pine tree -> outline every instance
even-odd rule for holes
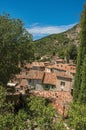
[[[77,67],[75,79],[74,86],[74,92],[73,97],[75,102],[78,100],[80,92],[82,80],[82,72],[80,71],[82,71],[81,67],[82,69],[83,60],[86,53],[86,4],[85,4],[83,12],[82,12],[80,25],[81,27],[80,38],[80,42],[78,54],[77,59]]]

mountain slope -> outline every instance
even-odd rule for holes
[[[52,55],[55,53],[58,53],[61,49],[61,48],[69,46],[70,44],[74,44],[78,46],[79,42],[79,36],[80,28],[78,24],[76,25],[72,28],[67,31],[63,32],[64,33],[54,34],[50,35],[39,40],[34,41],[35,47],[35,52],[37,56]]]

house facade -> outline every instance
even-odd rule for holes
[[[57,74],[57,85],[56,83],[57,88],[56,86],[57,91],[67,91],[71,92],[71,90],[73,86],[73,77],[72,76],[67,74],[63,72],[64,73]]]
[[[27,63],[24,68],[20,73],[15,76],[15,81],[19,84],[14,88],[16,88],[16,92],[22,91],[22,92],[27,90],[25,89],[33,90],[37,90],[35,91],[41,90],[39,91],[44,90],[61,91],[66,91],[71,92],[71,89],[73,89],[74,75],[76,71],[76,66],[72,64],[67,64],[63,62],[64,61],[60,59],[57,61],[61,61],[59,63],[47,62],[32,62],[31,64]]]
[[[42,90],[43,90],[43,86],[42,82],[44,74],[44,72],[43,71],[35,70],[30,70],[29,72],[28,79],[28,83],[29,89]]]

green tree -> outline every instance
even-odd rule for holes
[[[26,42],[22,44],[19,46],[20,51],[19,56],[19,60],[20,64],[24,64],[26,62],[32,62],[33,61],[35,57],[34,56],[34,45],[31,41],[28,45],[28,42]]]
[[[74,103],[71,104],[69,111],[69,117],[68,121],[69,120],[68,124],[70,124],[70,128],[71,127],[75,130],[85,130],[86,128],[86,6],[85,4],[84,9],[82,13],[81,20],[81,25],[80,23],[81,27],[80,40],[79,51],[78,49],[77,64],[77,68],[75,78],[74,89],[73,100],[74,98]]]
[[[0,130],[25,130],[23,129],[27,128],[26,119],[27,121],[27,113],[23,110],[19,110],[19,111],[16,115],[14,112],[14,108],[12,103],[8,102],[7,103],[6,94],[7,96],[6,90],[2,87],[0,85]]]
[[[82,80],[82,66],[84,58],[84,57],[86,54],[86,4],[85,4],[83,12],[82,11],[80,26],[81,26],[80,39],[80,43],[78,52],[77,61],[77,66],[75,78],[74,87],[74,92],[73,97],[75,102],[78,100],[81,88]]]
[[[56,113],[54,109],[48,102],[48,100],[47,102],[44,98],[31,96],[29,100],[28,106],[30,109],[29,113],[30,112],[29,116],[30,115],[30,117],[29,117],[32,125],[30,126],[34,127],[34,124],[37,124],[40,129],[43,130],[49,130],[49,129],[53,130],[54,128],[54,124],[55,126],[54,120]]]
[[[50,100],[48,99],[46,99],[42,97],[36,96],[38,97],[32,96],[28,99],[27,100],[28,109],[26,110],[30,110],[28,112],[30,122],[29,123],[29,128],[30,126],[31,130],[34,130],[35,126],[35,125],[39,128],[41,129],[39,130],[65,130],[65,128],[61,119],[58,117],[58,122],[57,119],[57,113],[55,109],[51,104]]]
[[[27,31],[26,31],[22,22],[20,19],[13,19],[8,16],[10,15],[0,15],[0,84],[6,85],[9,80],[13,75],[14,74],[18,72],[19,72],[18,65],[19,61],[22,62],[20,61],[24,62],[23,61],[28,59],[28,60],[32,58],[33,56],[33,51],[31,50],[32,48],[32,46],[30,42],[32,39],[31,33],[30,35]]]
[[[81,79],[82,77],[81,88],[79,98],[79,102],[82,104],[86,104],[86,54],[84,60],[82,67],[82,75]]]
[[[75,130],[85,130],[86,128],[86,104],[84,105],[72,103],[69,110],[69,116],[68,123],[69,127],[70,127]]]

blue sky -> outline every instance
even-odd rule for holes
[[[27,29],[30,33],[32,33],[34,41],[36,39],[38,39],[47,35],[49,35],[53,33],[59,33],[66,30],[70,28],[80,21],[80,15],[82,11],[85,0],[0,0],[0,14],[4,13],[2,12],[9,13],[12,18],[19,18],[24,22],[26,30]]]

